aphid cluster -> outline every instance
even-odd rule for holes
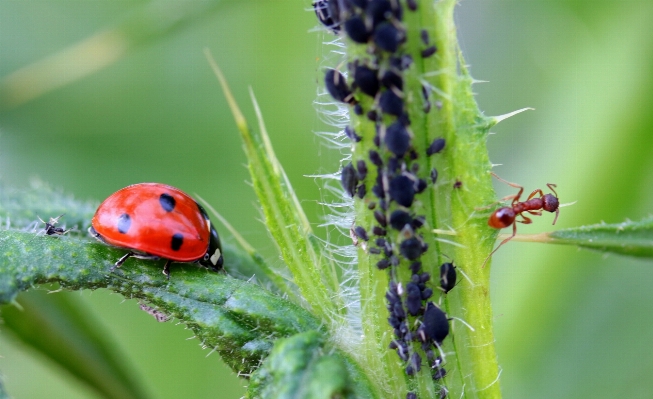
[[[351,229],[351,236],[355,244],[359,244],[371,254],[378,269],[388,270],[392,278],[386,294],[389,323],[394,330],[394,338],[390,346],[406,364],[405,373],[412,375],[426,363],[432,370],[433,380],[439,380],[446,375],[439,347],[449,332],[449,322],[445,312],[429,299],[433,296],[433,289],[426,286],[431,280],[430,274],[423,271],[421,258],[429,249],[420,231],[427,219],[418,213],[419,195],[437,181],[438,173],[436,169],[420,170],[419,157],[429,157],[444,151],[446,144],[445,138],[435,138],[427,148],[414,147],[410,118],[407,110],[404,74],[414,66],[414,58],[403,51],[407,32],[402,22],[405,12],[416,11],[418,1],[382,0],[320,0],[313,4],[318,19],[333,33],[343,36],[348,40],[366,46],[367,58],[354,60],[346,65],[346,74],[337,69],[327,69],[325,75],[325,87],[334,100],[350,105],[355,114],[374,126],[374,135],[359,134],[351,127],[345,128],[344,134],[354,143],[372,139],[373,146],[362,159],[354,159],[341,170],[341,183],[346,194],[364,201],[373,214],[375,223],[368,226],[356,222]],[[441,266],[439,289],[445,294],[453,288],[456,280],[454,267],[451,263]],[[438,49],[430,43],[428,32],[424,30],[420,35],[422,50],[418,56],[425,58],[435,55]],[[430,87],[422,85],[423,112],[431,112]],[[397,281],[399,267],[411,270],[409,281]]]

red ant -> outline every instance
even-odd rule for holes
[[[520,189],[516,195],[507,197],[505,199],[513,198],[512,203],[510,207],[501,207],[493,212],[488,221],[488,225],[493,228],[500,229],[513,225],[513,232],[511,236],[503,240],[488,256],[483,264],[483,268],[490,257],[503,245],[515,237],[517,230],[516,222],[527,224],[533,223],[531,219],[523,215],[523,212],[529,212],[531,215],[542,216],[542,210],[556,214],[553,223],[554,226],[559,215],[559,200],[555,189],[556,185],[549,183],[547,185],[554,194],[544,194],[541,189],[537,189],[532,192],[524,202],[520,202],[519,200],[524,190],[522,186],[507,181],[492,173],[495,178],[511,186]],[[521,216],[523,220],[516,220],[517,216]],[[540,198],[533,198],[539,193]]]

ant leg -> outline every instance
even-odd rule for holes
[[[110,272],[112,272],[117,268],[118,268],[130,257],[134,256],[134,253],[130,251],[119,259],[110,270]]]
[[[541,210],[535,211],[536,210],[534,210],[527,211],[529,214],[537,216],[541,216],[542,215],[542,211]]]
[[[531,199],[539,192],[540,198],[544,196],[543,191],[540,189],[536,189],[528,196],[527,201]]]
[[[517,220],[515,221],[524,224],[531,224],[533,220],[527,217],[522,214],[519,215],[524,219],[522,220]]]
[[[484,268],[490,258],[500,247],[508,242],[516,236],[517,227],[516,224],[513,224],[513,232],[511,236],[503,240],[488,256],[484,262],[482,266],[482,268]]]
[[[501,203],[508,200],[513,200],[513,204],[516,197],[516,195],[509,195],[484,207],[474,208],[476,211],[480,211],[489,209],[493,207],[497,204]]]
[[[496,174],[493,172],[490,173],[497,179],[515,188],[519,188],[519,192],[514,196],[513,203],[519,202],[519,199],[522,194],[524,190],[524,187],[519,185],[518,184],[509,182],[501,178]]]

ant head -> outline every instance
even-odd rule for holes
[[[488,221],[488,226],[499,229],[507,227],[514,223],[516,215],[512,207],[502,207],[493,212]]]
[[[547,194],[543,196],[543,208],[545,211],[552,212],[558,212],[559,205],[559,201],[557,197],[552,194]]]

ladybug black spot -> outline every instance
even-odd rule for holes
[[[131,219],[129,215],[127,214],[122,214],[118,219],[117,225],[118,231],[122,234],[127,234],[131,226]]]
[[[175,208],[176,204],[176,202],[174,198],[170,195],[166,193],[162,193],[164,194],[161,194],[159,200],[160,204],[165,211],[167,212],[171,212]]]
[[[179,250],[183,243],[183,235],[178,233],[177,233],[172,236],[171,245],[171,249],[175,251]]]

